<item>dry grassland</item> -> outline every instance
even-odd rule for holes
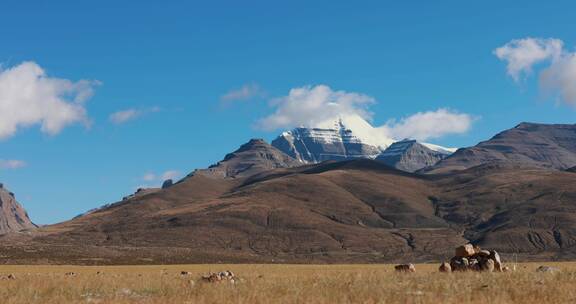
[[[417,274],[396,274],[392,265],[186,265],[152,266],[0,266],[0,274],[3,278],[12,273],[15,279],[0,280],[0,300],[2,304],[25,303],[61,304],[70,303],[298,303],[504,303],[576,303],[576,263],[529,263],[517,265],[517,271],[506,273],[458,273],[446,274],[437,272],[438,265],[425,264],[417,265]],[[199,279],[204,272],[230,270],[242,279],[237,284],[219,283],[202,283]],[[554,273],[537,273],[534,269],[543,264],[558,267],[561,271]],[[186,276],[181,275],[181,270],[192,273]],[[65,274],[73,271],[75,275]]]

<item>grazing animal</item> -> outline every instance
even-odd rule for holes
[[[414,265],[410,263],[411,264],[404,264],[396,265],[395,268],[396,272],[402,272],[411,273],[416,272],[415,266]]]

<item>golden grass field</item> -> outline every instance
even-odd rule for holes
[[[459,303],[576,303],[576,263],[528,263],[516,265],[516,271],[507,273],[454,273],[448,274],[436,272],[438,265],[428,264],[416,265],[417,273],[401,274],[393,272],[393,265],[186,265],[150,266],[0,266],[0,275],[4,277],[9,274],[14,274],[15,280],[0,280],[0,304],[21,303],[246,303]],[[238,284],[220,283],[202,283],[199,279],[205,272],[231,270],[241,279]],[[556,273],[538,273],[534,270],[540,265],[556,266],[562,270]],[[192,272],[190,276],[181,276],[180,271]],[[77,275],[64,275],[72,271]]]

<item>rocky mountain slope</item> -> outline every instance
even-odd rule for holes
[[[480,143],[476,146],[459,150],[452,155],[436,164],[429,172],[438,173],[464,169],[483,164],[496,162],[511,163],[560,169],[565,169],[576,166],[576,125],[560,124],[548,124],[522,123],[514,128],[501,132],[489,140]]]
[[[196,170],[193,174],[199,174],[214,178],[232,178],[245,177],[269,170],[280,168],[288,168],[303,165],[302,162],[291,157],[267,143],[262,139],[253,139],[243,145],[237,150],[225,156],[223,160],[205,169]]]
[[[433,165],[450,155],[448,151],[435,151],[419,143],[415,140],[405,140],[396,142],[390,146],[384,151],[378,155],[377,160],[385,164],[403,171],[410,172],[414,172]]]
[[[17,232],[26,229],[34,228],[35,226],[31,221],[28,216],[26,212],[22,207],[16,200],[14,194],[10,192],[4,188],[3,184],[0,184],[0,234],[4,234],[12,232]]]

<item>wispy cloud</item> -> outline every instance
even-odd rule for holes
[[[20,160],[8,160],[0,159],[0,169],[16,169],[21,168],[26,166],[28,164],[24,161]]]
[[[146,173],[139,179],[147,184],[141,185],[137,188],[148,188],[157,187],[167,180],[170,179],[174,181],[178,180],[183,175],[179,171],[175,170],[168,170],[161,173],[149,172]]]
[[[288,95],[271,101],[271,106],[275,109],[274,113],[259,120],[256,124],[256,128],[268,131],[279,129],[285,129],[302,126],[311,127],[325,127],[330,125],[339,118],[359,117],[368,121],[372,120],[373,114],[368,108],[376,103],[375,99],[365,94],[345,91],[335,91],[325,85],[317,86],[308,86],[291,89]],[[460,134],[468,132],[474,120],[471,115],[445,108],[441,108],[434,111],[420,112],[398,120],[392,119],[383,125],[372,128],[364,128],[365,132],[370,132],[369,137],[380,140],[384,138],[400,139],[409,138],[424,140],[437,138],[452,134]]]
[[[255,98],[261,98],[265,96],[265,92],[258,84],[254,83],[249,83],[251,84],[246,84],[239,88],[230,91],[220,97],[221,104],[227,105],[233,102],[238,101],[246,101]]]
[[[157,107],[152,107],[148,108],[142,108],[138,109],[136,108],[132,108],[115,112],[109,115],[109,119],[111,123],[118,124],[122,124],[132,120],[134,120],[142,116],[150,113],[159,112],[161,108]]]
[[[434,139],[453,134],[462,134],[469,131],[475,118],[468,114],[445,108],[441,108],[434,111],[420,112],[401,119],[398,121],[391,121],[382,127],[384,132],[388,133],[390,137],[398,139],[411,138],[411,139],[424,140]]]
[[[527,76],[531,74],[533,66],[538,63],[549,60],[556,60],[561,57],[563,49],[563,41],[556,39],[524,38],[526,39],[515,39],[494,50],[494,54],[500,59],[507,62],[507,72],[515,81],[519,82],[522,76]]]
[[[44,70],[36,62],[25,62],[7,69],[0,69],[0,139],[5,139],[14,136],[19,129],[32,126],[39,125],[42,132],[51,135],[59,134],[62,129],[72,124],[79,123],[89,124],[89,120],[84,103],[91,98],[94,92],[94,87],[100,83],[96,81],[82,80],[75,82],[65,79],[49,77]]]
[[[547,64],[539,73],[539,83],[541,88],[545,91],[558,96],[560,100],[569,105],[576,107],[576,52],[567,51],[564,47],[564,42],[559,39],[525,38],[513,40],[495,50],[494,54],[500,59],[507,62],[507,73],[517,82],[524,77],[530,76],[535,66],[540,63]]]

